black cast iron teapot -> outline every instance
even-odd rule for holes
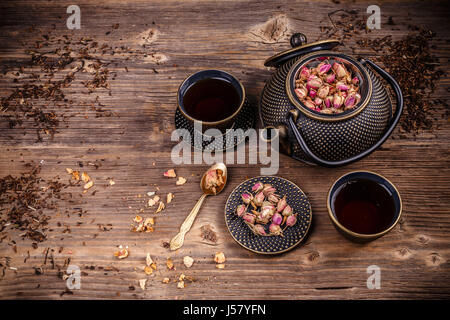
[[[265,127],[274,127],[279,129],[281,151],[298,160],[309,163],[330,167],[342,166],[358,160],[368,155],[382,145],[392,132],[399,121],[403,108],[403,99],[401,90],[397,82],[385,71],[368,59],[356,59],[348,55],[331,50],[340,43],[336,40],[326,40],[318,42],[297,46],[273,56],[265,61],[265,66],[276,67],[276,72],[267,82],[263,90],[260,105],[260,117]],[[317,65],[325,59],[344,64],[351,73],[358,78],[359,92],[358,101],[352,109],[346,110],[341,110],[337,113],[327,114],[316,110],[300,100],[295,91],[300,69],[305,66]],[[381,77],[392,87],[396,102],[394,110],[391,98],[383,83]],[[296,45],[295,41],[291,37],[291,44]]]

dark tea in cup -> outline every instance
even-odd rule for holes
[[[346,228],[354,232],[362,234],[376,234],[388,228],[393,221],[395,213],[395,205],[390,192],[382,185],[374,181],[366,179],[359,179],[346,182],[337,189],[334,199],[334,209],[337,220]]]
[[[359,242],[363,242],[373,240],[385,234],[394,228],[400,219],[402,210],[402,204],[400,194],[393,184],[384,177],[378,174],[367,171],[357,171],[346,174],[341,177],[331,186],[327,199],[327,205],[329,216],[336,229],[352,240]]]
[[[209,129],[217,129],[224,133],[228,129],[233,128],[236,118],[242,110],[245,99],[245,91],[243,85],[233,76],[225,71],[217,70],[203,70],[191,75],[182,82],[178,91],[178,107],[185,119],[192,124],[197,122],[201,123],[203,132]]]
[[[185,110],[190,116],[198,120],[209,122],[216,122],[227,118],[234,114],[239,106],[240,99],[236,90],[230,82],[221,79],[213,78],[206,78],[195,83],[187,89],[183,99]]]

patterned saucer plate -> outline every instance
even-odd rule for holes
[[[221,140],[213,136],[207,136],[194,129],[193,125],[184,117],[178,108],[176,108],[175,117],[175,125],[176,129],[186,129],[190,132],[191,139],[190,143],[195,149],[199,149],[194,143],[198,138],[198,141],[202,141],[201,151],[223,150],[222,151],[233,148],[245,140],[245,132],[249,129],[254,127],[257,110],[246,98],[242,109],[236,119],[232,128],[235,129],[242,129],[242,131],[235,131],[235,135],[228,131],[226,133],[221,135]]]
[[[249,250],[257,253],[266,254],[277,254],[285,252],[292,249],[300,243],[305,237],[310,227],[312,220],[312,210],[308,199],[302,190],[292,182],[283,178],[274,176],[261,176],[249,179],[243,182],[234,189],[227,200],[225,207],[225,219],[227,227],[231,235],[240,245]],[[282,197],[286,196],[287,203],[293,208],[293,212],[298,214],[296,224],[291,227],[287,227],[283,232],[283,236],[259,236],[254,234],[244,222],[244,221],[235,214],[236,209],[238,205],[242,204],[241,194],[246,191],[251,191],[251,188],[258,180],[264,184],[270,184],[277,189],[276,193]]]

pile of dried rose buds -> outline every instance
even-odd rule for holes
[[[281,226],[290,227],[296,224],[297,220],[297,214],[294,214],[291,206],[286,202],[286,195],[282,198],[276,194],[276,190],[271,184],[264,184],[260,182],[256,182],[250,192],[244,192],[241,196],[243,203],[236,208],[236,215],[244,220],[244,221],[256,235],[269,236],[274,236],[283,235],[283,230]],[[268,230],[264,227],[270,223]]]
[[[218,169],[216,170],[209,170],[206,175],[205,178],[205,185],[206,189],[210,190],[215,194],[221,189],[224,184],[224,179],[222,170]]]
[[[326,56],[316,67],[309,68],[305,65],[299,69],[295,82],[295,92],[300,101],[308,108],[321,113],[328,114],[342,113],[347,110],[352,109],[358,104],[361,99],[359,91],[359,78],[347,69],[343,63],[335,62],[330,62]]]

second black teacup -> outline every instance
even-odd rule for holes
[[[357,171],[346,174],[338,179],[331,187],[327,199],[327,205],[330,218],[337,230],[344,234],[348,238],[357,242],[364,242],[373,240],[384,235],[388,232],[393,229],[400,219],[402,211],[402,203],[400,195],[397,189],[391,182],[381,175],[367,171]]]
[[[183,81],[178,90],[178,107],[185,118],[193,124],[198,120],[202,125],[202,132],[212,128],[218,129],[223,133],[227,129],[232,128],[237,115],[241,112],[245,99],[245,91],[243,86],[235,77],[228,73],[220,70],[203,70],[191,75]]]

